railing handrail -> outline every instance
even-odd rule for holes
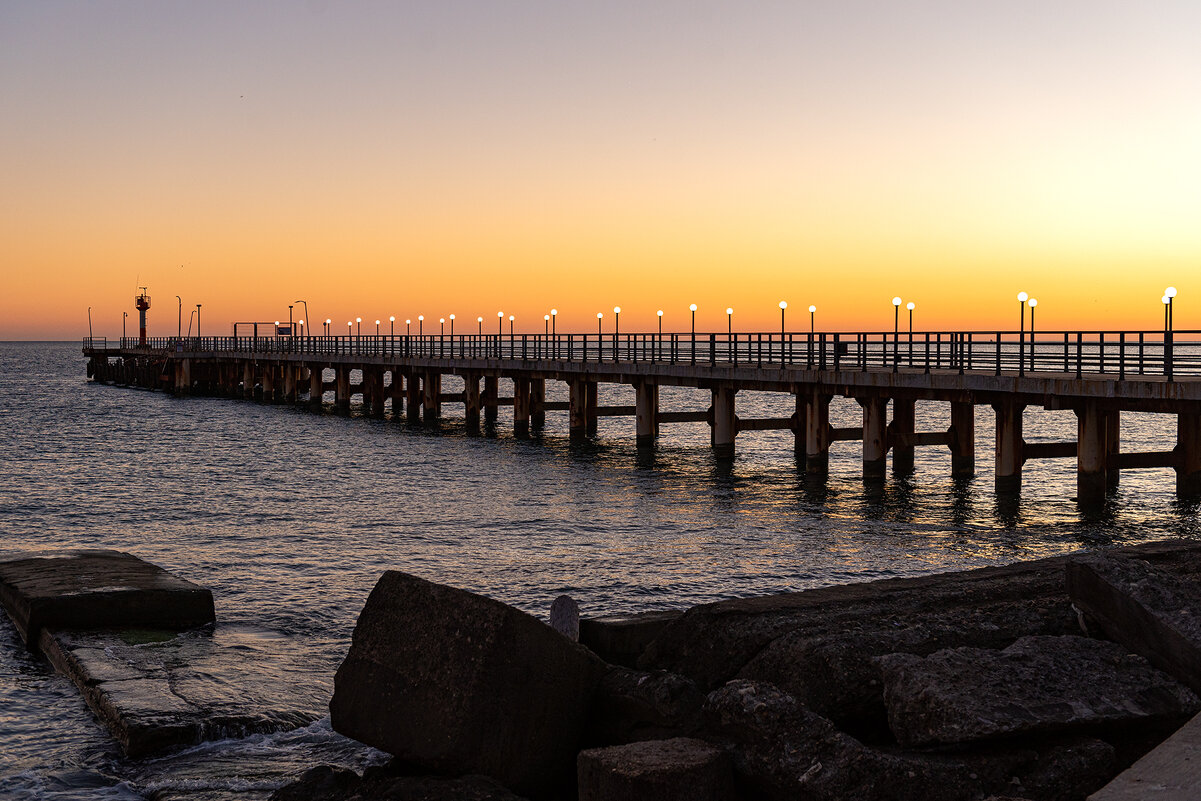
[[[643,362],[719,366],[762,366],[835,370],[948,370],[1002,373],[1048,372],[1099,375],[1117,374],[1121,380],[1130,375],[1201,376],[1201,331],[1126,330],[1024,331],[915,331],[853,332],[703,332],[493,333],[369,334],[176,337],[122,338],[115,347],[102,338],[84,338],[85,351],[101,349],[94,344],[103,340],[105,352],[294,354],[318,357],[350,355],[450,360],[550,360],[580,362]]]

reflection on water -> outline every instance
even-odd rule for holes
[[[1198,533],[1197,504],[1176,502],[1171,470],[1128,471],[1097,513],[1077,509],[1072,460],[1030,461],[1020,497],[993,492],[991,411],[977,410],[977,477],[952,480],[946,447],[918,448],[913,475],[863,482],[858,442],[833,445],[828,479],[813,479],[797,461],[789,431],[746,432],[739,436],[736,459],[714,459],[705,423],[664,425],[657,450],[637,449],[632,418],[601,418],[596,438],[573,443],[567,435],[567,412],[547,411],[545,428],[526,441],[513,438],[505,408],[489,437],[468,437],[453,404],[446,404],[441,431],[380,420],[218,399],[189,399],[86,384],[77,345],[0,344],[0,422],[5,468],[0,474],[0,550],[105,547],[128,550],[213,588],[220,627],[266,656],[305,664],[310,675],[278,690],[317,716],[363,601],[383,569],[396,568],[485,593],[542,616],[561,592],[577,597],[585,614],[684,606],[720,598],[992,564],[1076,549]],[[310,761],[359,764],[371,755],[318,726],[295,737],[210,745],[205,752],[134,764],[121,759],[71,687],[20,651],[6,622],[0,628],[0,795],[51,797],[50,779],[65,776],[63,797],[97,797],[72,786],[95,774],[112,783],[106,792],[131,794],[180,780],[213,787],[189,798],[254,798]],[[1125,414],[1122,448],[1133,451],[1170,449],[1175,422],[1165,416]],[[1052,442],[1075,437],[1072,413],[1028,411],[1027,439]],[[792,397],[739,392],[741,417],[783,417],[794,411]],[[709,406],[709,392],[664,386],[660,394],[662,409],[695,410]],[[946,404],[918,403],[918,431],[941,431],[950,425]],[[834,399],[831,425],[858,425],[861,412],[854,400]],[[632,404],[631,388],[605,386],[601,404]],[[566,401],[566,387],[548,381],[547,400]],[[234,660],[213,672],[243,670]]]

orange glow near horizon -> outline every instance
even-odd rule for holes
[[[780,299],[788,301],[787,328],[807,331],[810,303],[825,330],[891,330],[893,295],[916,303],[915,330],[1016,329],[1018,290],[1038,298],[1039,329],[1158,329],[1163,288],[1177,286],[1176,327],[1201,329],[1201,112],[1201,72],[1189,33],[1201,27],[1201,7],[1143,15],[1118,2],[1016,12],[1010,4],[911,9],[770,5],[734,13],[721,3],[563,7],[522,1],[505,9],[477,8],[470,16],[436,3],[389,9],[228,5],[216,16],[188,6],[18,4],[0,12],[0,87],[7,111],[0,130],[1,339],[72,339],[87,335],[89,305],[95,335],[117,337],[140,284],[150,289],[150,334],[175,334],[179,294],[185,333],[190,311],[201,302],[204,333],[228,334],[233,321],[286,319],[288,303],[305,298],[313,317],[343,334],[346,320],[457,316],[456,333],[513,313],[518,331],[541,332],[549,308],[559,308],[558,330],[594,333],[597,314],[621,305],[623,331],[653,331],[662,307],[665,330],[687,331],[689,303],[698,303],[698,330],[725,331],[727,306],[739,331],[778,331]]]

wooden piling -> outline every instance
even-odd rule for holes
[[[975,407],[972,403],[953,401],[951,405],[950,447],[951,453],[951,469],[953,478],[969,478],[975,475]]]
[[[887,420],[887,409],[888,399],[884,397],[857,398],[863,412],[863,431],[862,454],[863,476],[865,480],[883,479],[886,471],[886,460],[888,449]]]

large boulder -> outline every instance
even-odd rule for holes
[[[941,650],[925,658],[905,653],[879,657],[890,726],[902,746],[962,743],[1001,737],[1073,730],[1097,730],[1106,725],[1160,725],[1170,730],[1201,709],[1200,700],[1187,688],[1115,643],[1074,636],[1033,636],[1021,638],[1003,651],[965,647]]]
[[[588,707],[605,665],[594,655],[535,618],[494,600],[390,570],[379,579],[358,619],[349,653],[338,670],[330,710],[333,729],[432,772],[456,775],[475,773],[491,776],[520,794],[543,798],[570,782]]]

